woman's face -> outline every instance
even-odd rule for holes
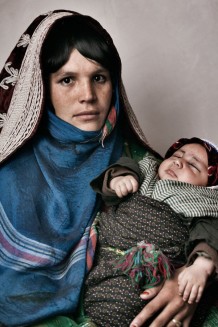
[[[172,156],[162,162],[160,166],[158,171],[160,179],[164,180],[167,179],[171,180],[175,180],[188,183],[199,186],[206,186],[208,181],[208,161],[206,149],[202,145],[198,144],[186,144],[176,151],[174,152]]]
[[[111,105],[112,93],[112,83],[109,71],[96,62],[88,59],[81,55],[75,48],[71,53],[68,61],[57,71],[50,76],[50,93],[51,101],[57,116],[63,120],[84,131],[96,131],[102,128]]]

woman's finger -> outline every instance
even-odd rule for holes
[[[163,283],[155,287],[148,289],[147,289],[139,296],[144,300],[149,300],[153,298],[158,294],[163,286]]]
[[[196,304],[190,305],[187,304],[186,306],[186,310],[185,308],[183,313],[181,313],[181,312],[174,316],[166,326],[167,327],[176,327],[180,325],[182,327],[187,327],[191,326],[190,324],[196,308],[197,306]]]
[[[194,311],[196,307],[196,304],[189,304],[183,301],[182,297],[178,295],[178,275],[183,268],[177,270],[172,278],[166,281],[165,282],[163,287],[157,296],[149,302],[145,307],[135,318],[130,325],[130,327],[140,327],[158,312],[160,312],[157,316],[153,321],[150,327],[164,327],[171,323],[174,318],[178,316],[180,320],[185,322],[186,326],[189,326],[189,322],[193,315]]]
[[[157,309],[157,305],[155,299],[153,300],[143,308],[143,309],[135,318],[132,322],[131,321],[130,327],[138,327],[143,326],[144,323],[156,313]]]
[[[172,320],[176,318],[174,317],[178,317],[177,321],[182,321],[183,323],[189,313],[189,305],[180,298],[179,300],[179,298],[173,303],[169,303],[162,311],[153,321],[150,326],[151,327],[166,327],[164,326],[176,327],[175,322]]]

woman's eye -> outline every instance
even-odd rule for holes
[[[99,83],[104,83],[106,81],[106,77],[102,75],[97,75],[95,76],[94,77],[94,81],[98,82]]]
[[[73,80],[72,77],[68,77],[64,78],[59,82],[64,85],[68,85],[68,84],[72,83]]]

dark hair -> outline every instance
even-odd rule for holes
[[[70,55],[72,50],[76,49],[85,57],[94,60],[99,63],[105,68],[109,70],[113,85],[118,78],[119,80],[121,73],[121,63],[119,55],[110,36],[96,20],[88,16],[82,15],[74,15],[70,16],[67,16],[57,20],[52,26],[46,37],[46,38],[42,47],[41,56],[41,66],[44,79],[47,80],[50,74],[55,72],[68,61]]]

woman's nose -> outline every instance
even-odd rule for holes
[[[96,98],[95,89],[91,82],[85,81],[87,82],[84,82],[79,85],[78,84],[79,90],[79,101],[82,102],[91,102],[95,100]]]

